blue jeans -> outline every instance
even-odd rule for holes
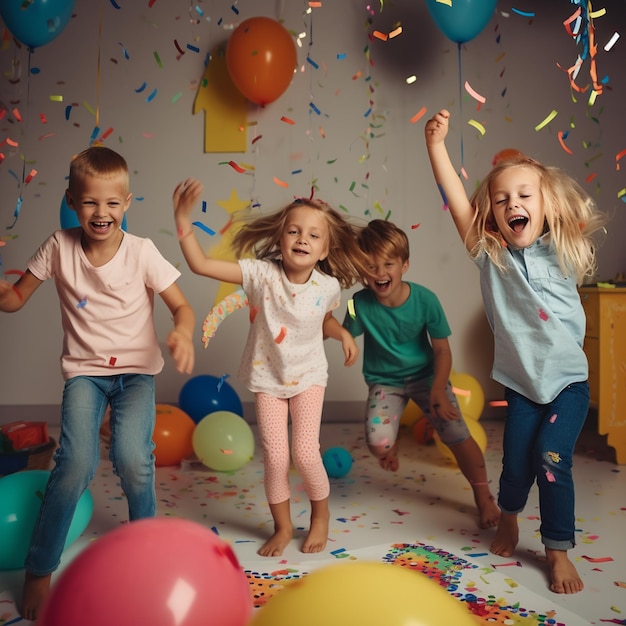
[[[503,512],[513,514],[521,512],[526,504],[530,489],[536,480],[539,492],[539,504],[541,521],[540,530],[542,542],[548,549],[565,550],[575,547],[575,497],[572,470],[573,455],[577,439],[584,424],[589,406],[589,387],[586,381],[568,385],[550,404],[538,404],[510,389],[505,389],[505,398],[508,404],[503,441],[503,468],[500,478],[498,504]]]
[[[100,460],[100,439],[99,432],[107,406],[111,407],[111,437],[110,458],[128,501],[130,521],[154,516],[156,512],[156,498],[154,482],[154,445],[152,439],[156,416],[154,376],[139,374],[125,374],[113,376],[99,377],[79,376],[68,379],[65,383],[61,412],[61,431],[58,450],[55,455],[55,466],[51,472],[24,567],[31,573],[41,576],[53,572],[58,566],[78,501],[94,476]]]

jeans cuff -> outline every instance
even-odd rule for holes
[[[575,541],[571,540],[556,540],[552,539],[542,536],[541,540],[544,546],[549,549],[562,551],[566,551],[575,547]]]
[[[524,510],[524,507],[519,508],[518,510],[513,510],[515,511],[508,510],[502,506],[502,505],[498,500],[498,505],[502,513],[509,515],[516,515],[520,513]]]

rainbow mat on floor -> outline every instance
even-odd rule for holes
[[[301,578],[315,569],[345,560],[356,560],[381,561],[388,564],[411,569],[418,575],[426,575],[443,587],[452,595],[466,604],[469,611],[487,626],[498,624],[505,626],[590,626],[588,622],[555,603],[549,598],[538,595],[491,567],[486,567],[473,561],[470,556],[459,557],[445,550],[423,543],[394,543],[347,551],[342,548],[331,553],[333,558],[309,561],[301,566],[290,563],[268,571],[268,561],[264,560],[244,566],[254,606],[260,607],[292,582]],[[18,616],[13,597],[5,592],[0,592],[0,626],[29,623]]]
[[[588,622],[541,596],[521,586],[511,578],[505,577],[493,568],[480,565],[465,557],[461,558],[442,549],[422,543],[400,543],[384,546],[379,546],[347,552],[343,550],[332,553],[336,560],[330,561],[309,562],[301,569],[292,565],[266,572],[267,564],[259,563],[260,569],[249,568],[245,570],[249,583],[254,606],[260,607],[292,582],[305,576],[314,569],[335,563],[340,559],[379,561],[415,571],[417,575],[426,575],[443,587],[452,595],[466,604],[469,611],[486,625],[497,624],[512,626],[588,626]]]

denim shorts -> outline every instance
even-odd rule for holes
[[[413,400],[438,434],[442,442],[449,446],[457,445],[472,436],[463,418],[450,382],[446,386],[446,394],[451,403],[457,410],[460,417],[455,420],[448,420],[432,414],[430,410],[430,396],[432,377],[407,381],[404,387],[399,387],[376,384],[369,385],[365,422],[365,432],[368,445],[390,448],[394,445],[397,439],[402,414],[409,400]]]

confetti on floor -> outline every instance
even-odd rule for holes
[[[577,546],[570,554],[585,584],[584,592],[571,596],[555,595],[547,589],[546,564],[538,532],[540,522],[536,490],[532,491],[526,510],[519,515],[520,543],[513,558],[495,557],[488,550],[495,531],[479,529],[472,493],[460,472],[435,446],[416,443],[408,429],[401,432],[399,472],[385,473],[368,453],[361,424],[323,423],[320,448],[343,447],[351,454],[354,463],[346,476],[331,480],[329,540],[325,552],[305,555],[299,550],[309,525],[310,507],[298,473],[291,470],[292,508],[295,536],[281,557],[261,558],[256,552],[272,532],[273,524],[263,490],[263,468],[259,445],[252,461],[236,472],[214,472],[191,459],[179,465],[157,468],[156,484],[159,515],[189,518],[211,529],[230,544],[248,577],[254,605],[261,606],[288,585],[324,565],[360,559],[375,560],[416,570],[416,575],[428,575],[461,600],[486,624],[571,626],[621,624],[626,613],[626,584],[623,576],[626,552],[622,536],[626,518],[626,469],[610,461],[611,452],[595,432],[584,434],[574,461],[577,488]],[[91,541],[127,521],[126,502],[103,446],[101,463],[90,487],[94,500],[94,514],[84,534],[64,551],[60,571]],[[20,598],[23,570],[0,572],[0,625],[29,623],[18,618],[15,604]],[[485,456],[494,495],[497,489],[500,460],[501,422],[481,420],[489,438]]]

